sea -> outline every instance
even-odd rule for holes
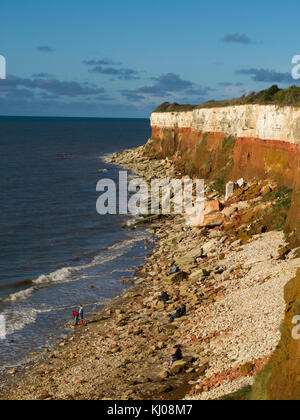
[[[123,226],[130,223],[130,216],[120,215],[99,215],[96,210],[96,202],[99,196],[96,187],[98,181],[107,178],[118,181],[120,168],[105,162],[105,158],[108,154],[144,144],[151,135],[149,119],[109,119],[0,117],[0,316],[5,325],[6,337],[0,338],[0,369],[21,364],[28,360],[28,355],[42,351],[70,332],[72,323],[72,312],[83,303],[87,319],[106,302],[123,292],[128,286],[120,281],[134,278],[134,272],[142,264],[150,250],[147,244],[150,234],[143,228],[132,230]]]

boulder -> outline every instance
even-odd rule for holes
[[[162,342],[158,342],[157,345],[158,349],[160,349],[160,350],[166,347],[166,343]]]
[[[237,206],[235,205],[228,207],[222,210],[222,214],[223,214],[228,218],[230,218],[237,210]]]
[[[154,382],[161,382],[168,378],[169,374],[168,371],[162,371],[154,380]]]
[[[278,252],[278,259],[281,260],[285,260],[288,254],[291,252],[291,248],[289,246],[285,246],[285,247],[280,248]]]
[[[206,270],[205,269],[201,269],[199,270],[194,272],[190,275],[189,279],[192,281],[198,281],[202,280],[208,276],[209,276],[210,273]]]
[[[203,253],[203,251],[201,247],[197,247],[187,253],[183,256],[177,259],[176,258],[176,263],[179,267],[187,265],[190,265],[195,263],[196,259],[202,257]]]
[[[238,180],[237,183],[238,188],[243,188],[245,185],[246,184],[244,179],[242,178]]]
[[[232,181],[231,181],[226,184],[226,188],[225,201],[227,201],[234,193],[237,189],[241,189],[245,184],[245,183],[244,179],[239,179],[236,183]]]
[[[171,368],[171,371],[173,374],[177,374],[183,371],[186,365],[186,362],[183,360],[179,360],[174,362]]]
[[[178,272],[168,277],[169,281],[169,282],[174,283],[179,283],[188,279],[188,274],[184,272]]]
[[[217,213],[215,214],[205,215],[203,222],[201,226],[204,227],[211,227],[211,228],[219,226],[223,224],[224,220],[224,215],[221,213]]]
[[[260,192],[261,192],[262,196],[266,196],[268,194],[272,191],[271,187],[268,185],[267,185],[263,187]]]
[[[211,250],[215,249],[216,245],[216,241],[214,239],[212,240],[211,240],[207,242],[202,246],[204,256],[205,255],[207,255]]]
[[[212,200],[210,201],[206,201],[205,203],[205,207],[204,214],[207,215],[212,213],[219,212],[220,210],[220,202],[217,200]]]
[[[236,188],[236,184],[233,182],[231,181],[226,184],[226,188],[225,201],[227,201],[233,194]]]

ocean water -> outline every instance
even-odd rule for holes
[[[150,136],[149,120],[42,118],[13,118],[1,117],[0,124],[0,314],[5,316],[7,335],[6,340],[0,340],[0,368],[21,363],[29,352],[38,351],[54,339],[66,332],[72,319],[72,311],[81,303],[85,305],[86,317],[106,301],[123,291],[125,286],[120,283],[121,279],[132,278],[134,269],[141,265],[147,252],[144,242],[150,235],[143,229],[131,231],[120,227],[129,216],[111,215],[101,216],[96,213],[96,201],[99,195],[96,191],[96,184],[102,178],[118,179],[120,169],[101,160],[107,154],[143,144]]]

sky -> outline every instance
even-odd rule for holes
[[[300,54],[299,20],[300,12],[300,0],[180,0],[50,0],[0,0],[0,55],[5,57],[7,65],[7,78],[0,81],[0,115],[31,116],[101,117],[148,118],[152,110],[165,101],[182,103],[199,104],[205,101],[232,98],[264,89],[275,83],[284,88],[300,82],[291,78],[292,57]]]

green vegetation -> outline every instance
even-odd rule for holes
[[[178,112],[191,111],[197,109],[205,108],[222,107],[238,105],[254,104],[286,106],[300,106],[300,87],[292,86],[286,89],[281,89],[276,85],[274,85],[269,88],[261,91],[257,93],[253,92],[247,96],[243,95],[242,97],[228,100],[220,101],[211,100],[200,105],[181,105],[177,103],[170,104],[168,101],[160,105],[154,112]]]
[[[263,218],[263,222],[268,228],[268,230],[283,230],[286,226],[286,222],[289,209],[290,211],[293,190],[289,188],[283,186],[268,194],[264,197],[264,201],[271,201],[273,204],[271,210],[265,214]]]
[[[236,141],[235,137],[231,136],[230,136],[223,138],[223,148],[225,153],[230,151],[230,153],[233,149],[236,143]]]
[[[283,210],[287,211],[291,208],[292,189],[289,188],[284,186],[282,186],[277,189],[269,193],[264,197],[263,201],[267,202],[270,201],[275,202],[274,204],[276,211],[280,211]]]
[[[165,102],[159,106],[154,112],[176,112],[191,111],[198,107],[197,106],[185,104],[186,105],[182,105],[177,103],[170,104],[169,102]]]
[[[229,180],[232,168],[234,164],[233,159],[233,153],[236,142],[236,140],[233,136],[229,136],[223,139],[222,148],[219,152],[219,154],[216,158],[218,165],[215,172],[216,174],[212,182],[212,186],[215,190],[221,194],[225,193],[226,184]]]
[[[252,390],[252,387],[250,386],[245,386],[236,392],[228,395],[226,395],[220,398],[219,401],[232,401],[245,400],[249,400],[250,395]]]
[[[221,194],[224,194],[226,184],[227,180],[227,168],[223,168],[219,173],[214,179],[212,183],[212,186],[214,190]],[[231,163],[232,165],[232,160]]]

